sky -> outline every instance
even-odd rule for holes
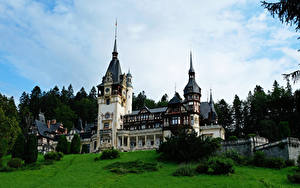
[[[0,0],[0,93],[14,97],[17,104],[23,91],[30,93],[34,86],[38,85],[43,91],[47,91],[57,85],[60,89],[71,84],[76,92],[83,87],[89,92],[92,87],[100,84],[111,59],[114,39],[115,20],[118,19],[118,29],[117,40],[120,63],[123,72],[127,73],[129,69],[133,77],[134,93],[144,91],[149,98],[159,100],[166,92],[171,99],[176,89],[182,96],[183,90],[188,81],[189,53],[192,51],[197,83],[202,89],[202,101],[206,101],[210,89],[212,89],[215,102],[223,98],[231,103],[236,93],[240,98],[245,99],[249,91],[254,89],[255,85],[260,85],[267,91],[272,89],[272,85],[275,79],[282,85],[287,85],[281,74],[290,72],[299,68],[300,59],[298,34],[294,31],[294,27],[282,24],[279,20],[274,18],[260,6],[260,0],[225,0],[219,1],[189,0],[77,0]],[[294,90],[299,88],[299,83],[292,86]]]

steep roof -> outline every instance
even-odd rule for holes
[[[185,96],[190,93],[196,93],[201,94],[201,89],[196,82],[195,77],[195,73],[192,62],[192,55],[190,52],[190,63],[189,76],[189,80],[187,85],[185,86],[184,91],[184,96]]]
[[[182,100],[179,94],[180,93],[175,92],[174,97],[167,103],[170,104],[177,104],[182,102]]]
[[[41,121],[37,120],[35,120],[35,123],[37,127],[39,135],[42,135],[40,136],[48,138],[53,139],[55,139],[51,137],[46,133],[53,133],[51,134],[55,133],[55,131],[59,129],[61,123],[51,124],[49,129],[46,124]]]

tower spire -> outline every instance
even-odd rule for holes
[[[193,67],[192,58],[192,53],[190,50],[190,66],[189,73],[194,73],[195,72]]]
[[[211,103],[213,103],[212,94],[212,89],[210,87],[210,99],[209,103],[213,104]]]
[[[113,51],[112,55],[113,53],[113,58],[117,58],[118,53],[117,50],[117,20],[116,18],[115,27],[115,38]]]

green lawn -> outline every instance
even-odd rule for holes
[[[286,177],[287,174],[292,172],[294,168],[287,168],[280,170],[250,167],[235,167],[236,173],[228,176],[198,175],[191,177],[175,177],[171,175],[179,165],[171,163],[161,163],[161,168],[155,172],[148,172],[140,174],[135,174],[117,175],[102,168],[116,161],[132,161],[138,159],[146,161],[155,161],[157,156],[156,151],[141,151],[137,152],[121,153],[121,159],[99,161],[95,162],[94,158],[100,154],[70,155],[65,155],[62,161],[55,162],[54,164],[45,166],[38,170],[20,170],[12,172],[0,172],[0,187],[86,187],[161,187],[159,188],[171,187],[230,187],[300,187],[299,185],[294,185],[289,183]],[[44,160],[40,156],[39,161]]]

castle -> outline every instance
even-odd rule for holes
[[[203,135],[209,137],[216,137],[225,138],[225,132],[223,127],[217,124],[217,114],[215,110],[211,92],[210,95],[210,101],[205,102],[201,102],[201,89],[198,85],[195,78],[195,71],[193,67],[192,54],[190,54],[190,68],[188,72],[189,80],[184,89],[184,99],[176,92],[174,96],[168,103],[168,107],[149,109],[146,107],[136,111],[132,111],[132,103],[133,91],[132,76],[130,72],[123,74],[121,70],[120,62],[118,58],[117,41],[115,37],[112,57],[105,75],[103,76],[101,84],[97,85],[98,91],[98,100],[97,137],[93,137],[90,147],[91,153],[108,148],[113,147],[123,151],[142,150],[158,148],[160,143],[166,138],[174,134],[179,127],[193,128],[198,135]]]

